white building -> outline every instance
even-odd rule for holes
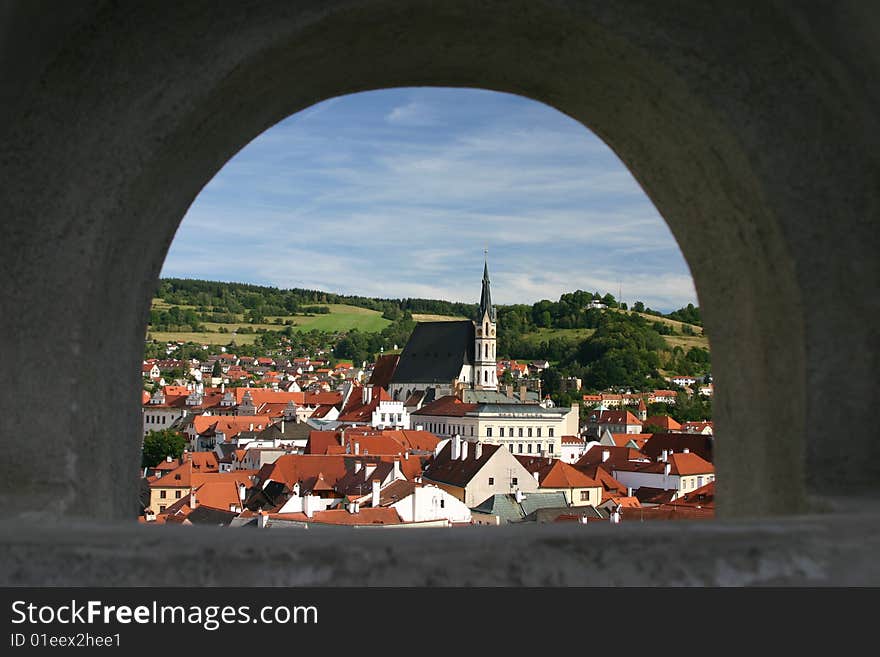
[[[644,487],[677,491],[673,499],[698,488],[715,480],[714,466],[697,455],[689,452],[669,454],[665,449],[659,460],[652,463],[644,463],[632,462],[615,464],[611,475],[623,485],[634,490]]]
[[[560,457],[562,437],[577,434],[579,414],[579,408],[576,404],[566,408],[547,407],[537,404],[503,403],[466,403],[452,396],[447,396],[425,406],[412,414],[412,422],[441,437],[451,437],[458,434],[467,441],[506,446],[511,454],[527,454]]]
[[[372,414],[371,426],[379,428],[390,428],[406,430],[410,429],[410,413],[404,406],[404,401],[385,400],[381,400]]]

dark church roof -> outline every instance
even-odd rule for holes
[[[458,377],[463,365],[470,365],[474,363],[475,332],[473,323],[468,320],[458,321],[422,322],[417,324],[402,353],[392,379],[392,383],[447,383]]]

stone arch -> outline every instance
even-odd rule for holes
[[[157,13],[150,7],[78,2],[42,17],[39,3],[8,3],[2,10],[8,28],[0,43],[0,129],[2,140],[0,202],[10,220],[0,247],[5,282],[0,327],[6,345],[5,368],[20,378],[5,383],[0,408],[8,436],[51,436],[52,459],[42,441],[17,443],[0,465],[4,515],[127,519],[135,511],[139,421],[137,372],[150,296],[177,225],[197,193],[235,152],[275,122],[320,100],[350,92],[396,86],[431,85],[475,87],[518,93],[549,104],[589,127],[614,149],[667,220],[692,270],[714,348],[720,514],[727,517],[804,511],[807,490],[827,495],[876,487],[880,462],[868,392],[876,388],[878,361],[876,327],[878,272],[878,124],[876,87],[865,83],[877,76],[876,13],[854,2],[839,3],[834,22],[816,8],[687,6],[599,3],[353,0],[294,6],[280,0],[247,7],[195,1]],[[853,427],[843,435],[805,433],[818,426]],[[35,327],[64,326],[66,333],[49,339]],[[839,337],[858,358],[840,362]],[[51,376],[66,393],[46,395]],[[122,377],[107,377],[108,354]]]

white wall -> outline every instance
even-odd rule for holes
[[[404,522],[416,522],[446,519],[452,522],[471,522],[471,514],[469,508],[463,503],[445,491],[434,485],[427,485],[415,488],[411,495],[391,505],[398,513]]]

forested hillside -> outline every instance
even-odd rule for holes
[[[257,355],[279,349],[283,344],[292,345],[299,354],[332,348],[334,357],[358,362],[373,360],[379,352],[403,348],[419,314],[470,318],[476,313],[477,305],[426,299],[387,299],[342,295],[315,290],[291,289],[187,279],[162,279],[151,312],[146,354],[160,354],[165,341],[176,340],[235,346],[239,352]],[[662,376],[666,373],[704,375],[711,370],[708,342],[702,332],[699,308],[690,305],[663,316],[637,301],[629,311],[611,295],[578,291],[561,295],[558,301],[542,300],[534,304],[497,305],[499,329],[497,354],[499,359],[548,360],[554,365],[549,376],[574,376],[582,379],[585,388],[598,390],[617,387],[639,390],[669,386]],[[593,301],[601,301],[608,309],[590,308]]]

